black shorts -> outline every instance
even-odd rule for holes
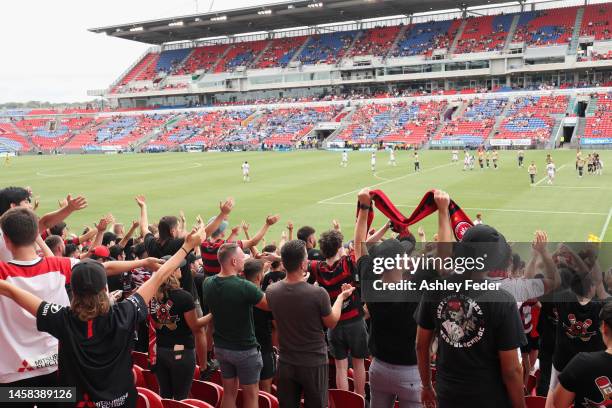
[[[260,374],[260,380],[266,380],[270,379],[274,377],[276,373],[276,355],[273,351],[265,352],[261,352],[263,363],[263,367]]]
[[[520,346],[521,353],[525,354],[529,353],[534,350],[539,350],[539,337],[535,337],[527,336],[527,344],[524,346]]]
[[[337,326],[333,329],[329,329],[328,334],[330,353],[335,359],[340,360],[348,358],[349,352],[352,358],[363,359],[367,358],[369,354],[367,343],[367,329],[365,321],[362,318],[355,321]]]

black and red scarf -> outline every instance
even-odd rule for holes
[[[434,190],[431,190],[426,193],[411,215],[408,218],[403,215],[386,195],[382,190],[372,190],[370,193],[371,200],[374,202],[374,206],[384,214],[392,223],[392,230],[399,234],[400,238],[404,236],[410,235],[409,226],[414,224],[437,211],[437,206],[434,200]],[[467,229],[474,225],[471,220],[465,213],[453,200],[450,200],[449,207],[449,212],[451,224],[456,240],[460,241]],[[367,224],[369,230],[374,218],[374,209],[369,209]]]

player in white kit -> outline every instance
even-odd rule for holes
[[[372,152],[371,157],[371,171],[374,172],[375,172],[376,168],[376,152]]]
[[[391,147],[389,161],[388,165],[396,166],[395,153],[393,147]]]
[[[246,160],[242,165],[243,181],[244,182],[250,182],[250,166]]]
[[[345,149],[342,153],[341,163],[341,167],[347,167],[348,165],[348,154],[346,150]]]
[[[546,167],[547,171],[547,178],[548,176],[547,184],[552,184],[554,180],[556,172],[556,167],[553,161],[551,160],[547,165]]]
[[[457,150],[453,150],[452,153],[452,162],[457,162],[458,160],[458,152]]]
[[[464,165],[463,169],[464,171],[468,169],[470,165],[470,155],[468,151],[465,151],[464,156]]]

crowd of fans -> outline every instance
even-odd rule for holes
[[[445,191],[433,190],[428,204],[438,217],[438,230],[429,241],[420,227],[416,238],[400,221],[388,221],[378,229],[370,229],[373,197],[379,205],[380,194],[363,188],[357,195],[357,218],[350,238],[335,220],[331,229],[318,234],[312,227],[288,225],[279,240],[262,244],[271,226],[280,222],[280,215],[268,215],[255,234],[245,222],[230,229],[229,218],[235,205],[232,198],[220,203],[218,212],[205,222],[199,215],[192,230],[184,215],[167,215],[151,224],[146,197],[137,195],[133,213],[138,216],[127,231],[108,214],[80,236],[69,234],[64,220],[87,207],[86,198],[67,196],[56,211],[37,217],[38,203],[28,188],[8,187],[0,190],[0,340],[3,356],[0,362],[0,383],[6,386],[45,387],[60,385],[76,387],[76,406],[133,407],[152,392],[136,388],[132,352],[145,352],[162,398],[180,400],[188,398],[200,381],[221,375],[222,407],[232,407],[240,397],[244,408],[257,408],[259,395],[279,400],[281,407],[324,407],[342,392],[357,398],[357,404],[335,406],[363,406],[366,398],[374,408],[411,407],[525,407],[525,394],[547,396],[547,407],[608,406],[611,397],[612,359],[612,306],[607,292],[612,289],[612,269],[606,271],[595,244],[576,249],[563,243],[553,248],[544,231],[535,231],[530,259],[521,259],[499,230],[464,216],[460,224],[468,229],[455,242],[458,208]],[[380,271],[379,258],[393,259],[406,255],[424,259],[478,257],[485,255],[483,267],[469,267],[461,274],[437,264],[422,263],[416,270],[386,263]],[[376,281],[395,286],[407,281],[439,289],[413,292],[414,297],[383,299],[371,296]],[[445,285],[467,281],[499,285],[485,290],[453,289]]]

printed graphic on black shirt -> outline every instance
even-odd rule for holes
[[[597,387],[600,391],[603,397],[602,402],[595,402],[586,397],[584,398],[584,402],[580,405],[585,408],[595,408],[612,407],[612,384],[609,378],[605,376],[601,376],[595,379],[595,383]]]
[[[177,315],[171,315],[171,309],[174,303],[170,298],[164,303],[160,303],[155,299],[151,299],[151,309],[155,324],[156,328],[159,329],[165,327],[170,330],[176,330],[180,317]]]
[[[591,319],[587,319],[583,322],[577,319],[574,314],[568,314],[568,320],[570,324],[568,325],[563,321],[563,328],[565,333],[569,338],[573,339],[577,338],[585,342],[589,341],[591,337],[597,334],[597,328],[592,327],[593,322]]]
[[[456,348],[469,348],[481,340],[485,331],[485,324],[482,310],[475,300],[461,294],[447,296],[447,297],[441,300],[437,308],[437,317],[441,322],[440,334],[446,343]]]

